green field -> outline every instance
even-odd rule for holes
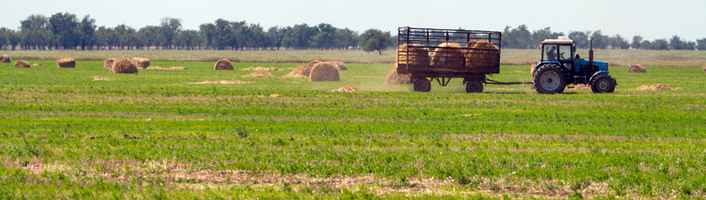
[[[31,68],[13,68],[11,63],[0,63],[0,198],[61,199],[227,199],[284,198],[288,199],[335,198],[471,198],[703,198],[706,192],[706,75],[698,68],[647,67],[646,74],[627,74],[627,67],[611,67],[611,73],[618,81],[616,93],[595,95],[588,90],[570,90],[558,95],[539,95],[527,85],[508,86],[486,85],[484,93],[466,94],[460,80],[455,80],[446,88],[434,84],[430,93],[410,92],[412,85],[385,85],[385,78],[392,64],[348,64],[349,71],[341,71],[341,82],[311,82],[302,78],[244,78],[240,76],[253,72],[238,69],[257,66],[291,68],[301,63],[234,63],[235,71],[213,71],[213,62],[155,61],[151,65],[188,67],[188,70],[142,70],[137,74],[110,74],[101,61],[77,61],[77,68],[59,69],[53,61],[28,60],[45,65]],[[501,66],[501,72],[491,78],[501,81],[530,81],[529,68],[525,66]],[[194,82],[235,79],[253,83],[227,85],[187,84]],[[634,90],[640,85],[664,84],[679,91],[652,91]],[[332,93],[327,91],[345,85],[360,89],[358,93]],[[94,76],[113,79],[109,81],[93,81]],[[271,72],[280,77],[291,70]]]

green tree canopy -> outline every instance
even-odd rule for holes
[[[380,30],[376,29],[368,29],[360,35],[359,42],[358,44],[364,52],[378,51],[380,55],[382,55],[381,51],[386,48],[387,45],[391,39],[390,32],[384,32]]]

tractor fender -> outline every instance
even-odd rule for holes
[[[606,71],[597,71],[599,72],[595,72],[589,79],[588,82],[590,85],[593,81],[593,79],[599,75],[604,74],[608,74],[608,72]]]

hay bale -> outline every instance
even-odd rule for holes
[[[58,68],[75,68],[75,61],[74,59],[70,57],[65,57],[67,58],[62,58],[57,60],[57,64]]]
[[[110,69],[112,67],[113,63],[115,60],[115,58],[109,58],[105,60],[104,63],[104,68],[106,69]]]
[[[110,72],[113,73],[138,73],[138,69],[137,68],[132,61],[126,58],[122,57],[115,59],[112,66],[111,65]]]
[[[465,58],[464,55],[464,49],[461,48],[461,44],[453,42],[445,42],[440,44],[433,55],[432,54],[431,61],[432,65],[443,66],[458,67],[463,66]]]
[[[399,74],[397,71],[397,64],[395,64],[395,68],[392,69],[388,74],[386,80],[386,84],[413,84],[413,82],[411,82],[411,74]]]
[[[0,63],[11,63],[11,59],[9,55],[5,54],[5,55],[0,56]]]
[[[639,64],[635,64],[633,65],[629,68],[627,72],[630,73],[646,73],[646,69],[640,65]]]
[[[234,70],[234,69],[231,62],[228,60],[222,59],[217,61],[214,67],[214,70]]]
[[[426,48],[413,45],[404,44],[397,47],[397,64],[423,65],[428,65],[430,60],[429,55],[429,50]]]
[[[706,66],[705,64],[702,68],[702,69],[704,72],[705,74],[706,72]]]
[[[347,66],[343,62],[339,61],[332,61],[330,62],[334,64],[334,65],[337,70],[342,71],[348,70]]]
[[[314,60],[310,61],[307,65],[308,67],[313,68],[315,64],[320,63],[318,62],[322,62],[319,60]]]
[[[299,65],[291,72],[286,75],[282,76],[283,77],[305,78],[308,78],[312,68],[314,68],[307,65]]]
[[[310,76],[310,81],[339,81],[340,79],[338,71],[333,65],[332,63],[328,62],[320,62],[316,64],[315,64],[311,71],[309,78]]]
[[[275,76],[267,72],[259,71],[257,71],[250,74],[244,75],[241,77],[275,77]]]
[[[500,56],[499,51],[493,51],[496,50],[500,50],[495,45],[488,41],[483,40],[479,41],[469,41],[468,46],[469,49],[466,54],[466,66],[471,67],[499,67],[499,60]]]
[[[146,58],[134,57],[132,60],[136,67],[140,68],[145,69],[150,66],[150,60]]]
[[[31,67],[29,63],[29,62],[22,60],[18,60],[14,65],[15,68],[29,68]]]
[[[33,66],[43,66],[43,63],[35,63],[33,64],[31,65]]]
[[[357,89],[346,85],[336,89],[329,90],[329,92],[358,92],[358,90]]]
[[[536,66],[540,63],[538,62],[535,64],[531,65],[530,72],[531,75],[535,75],[534,74],[536,70]]]

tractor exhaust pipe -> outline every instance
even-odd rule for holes
[[[592,44],[593,38],[591,38],[590,42],[589,57],[589,66],[592,67],[593,67],[593,53]]]

